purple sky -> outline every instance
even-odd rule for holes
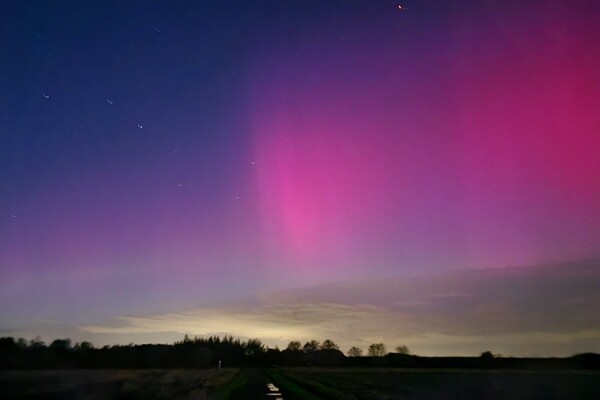
[[[209,2],[3,2],[0,8],[0,211],[0,335],[52,338],[57,334],[102,343],[175,340],[184,334],[229,333],[240,336],[259,336],[279,344],[292,337],[330,336],[349,346],[378,338],[407,344],[427,354],[477,354],[488,341],[507,354],[552,354],[553,343],[564,343],[558,354],[595,349],[590,338],[600,339],[600,320],[582,312],[579,321],[549,320],[564,303],[581,310],[592,310],[600,301],[586,285],[589,276],[598,277],[600,250],[600,35],[600,5],[593,1],[406,1],[402,12],[394,1],[239,1]],[[453,284],[462,275],[510,266],[536,271],[523,282],[513,268],[497,299],[484,299],[503,322],[483,333],[476,330],[483,311],[470,313],[476,302],[452,307],[457,298],[480,299],[469,280]],[[383,281],[398,282],[398,293],[386,300],[354,300],[349,291],[326,299],[315,298],[315,288],[325,291],[338,281],[367,293]],[[298,321],[285,312],[273,316],[264,310],[278,304],[288,310],[305,307],[338,316],[338,331],[320,326],[318,318]],[[426,295],[412,294],[410,310],[395,308],[406,282],[434,281]],[[523,285],[537,298],[556,307],[522,307]],[[569,271],[577,260],[574,281],[550,279],[555,264]],[[547,287],[562,287],[561,296],[547,298]],[[539,326],[519,322],[539,316]],[[252,310],[236,306],[251,298]],[[161,327],[142,321],[168,320]],[[427,313],[419,314],[422,301],[427,301]],[[470,337],[465,343],[447,337]],[[460,330],[451,323],[464,321]]]

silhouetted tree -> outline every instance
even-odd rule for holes
[[[348,350],[347,355],[350,357],[359,357],[363,355],[363,350],[357,347],[352,347]]]
[[[295,351],[300,351],[302,348],[301,342],[299,341],[290,341],[286,349],[286,350]]]
[[[3,337],[1,338],[0,339],[0,351],[13,351],[18,349],[18,347],[13,337]]]
[[[265,347],[260,340],[255,338],[256,339],[250,339],[245,345],[245,354],[248,355],[254,355],[265,352]]]
[[[384,343],[374,343],[369,346],[368,352],[369,356],[376,357],[381,357],[386,355],[387,351],[386,347]]]
[[[67,351],[71,349],[71,340],[67,338],[68,339],[57,339],[52,342],[49,347],[51,350],[62,351]]]
[[[29,348],[32,349],[36,349],[45,348],[45,342],[41,340],[39,336],[38,336],[34,339],[30,340],[29,344]]]
[[[18,338],[16,342],[17,346],[22,349],[24,349],[28,347],[28,342],[23,338]]]
[[[326,339],[323,343],[321,347],[324,350],[339,350],[339,349],[338,345],[333,342],[332,340],[328,339]]]
[[[92,349],[93,349],[93,344],[87,341],[84,341],[80,343],[76,343],[75,347],[74,345],[74,350],[77,351],[88,351]]]
[[[396,353],[407,355],[411,353],[406,345],[401,345],[396,347]]]
[[[319,341],[315,340],[311,340],[311,341],[305,343],[304,347],[303,345],[303,350],[306,352],[313,352],[321,349],[321,346]]]
[[[28,369],[119,368],[215,368],[220,360],[224,366],[235,367],[285,365],[290,366],[330,366],[359,365],[379,367],[384,366],[438,368],[511,368],[588,369],[600,369],[600,354],[584,354],[568,358],[541,358],[534,361],[529,358],[524,359],[510,358],[499,360],[501,356],[488,351],[483,352],[479,357],[419,357],[402,355],[405,346],[398,346],[395,350],[403,350],[380,358],[386,353],[384,343],[374,343],[369,348],[369,355],[374,357],[353,360],[346,358],[338,349],[333,349],[332,341],[327,339],[321,347],[317,341],[306,342],[306,352],[301,351],[299,342],[287,347],[295,350],[281,352],[274,349],[267,349],[257,338],[243,342],[230,336],[221,337],[213,336],[208,338],[188,336],[172,345],[158,344],[104,346],[96,349],[88,342],[81,342],[72,347],[70,339],[57,339],[47,347],[38,339],[30,341],[8,337],[0,338],[0,370]],[[352,347],[348,352],[348,356],[353,357],[363,356],[360,348]]]

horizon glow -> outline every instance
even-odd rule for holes
[[[179,7],[150,2],[142,6],[115,2],[27,7],[10,5],[1,52],[14,55],[0,61],[1,74],[0,121],[0,301],[0,331],[50,331],[61,326],[99,326],[120,316],[176,313],[259,293],[345,281],[392,279],[477,268],[522,267],[597,258],[600,239],[600,52],[599,6],[590,2],[569,5],[559,1],[411,2],[401,12],[391,2],[273,2],[236,5],[182,3]]]

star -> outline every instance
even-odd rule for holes
[[[177,185],[178,187],[182,187],[183,185],[179,183]]]
[[[45,99],[49,99],[50,96],[45,94],[46,93],[42,93],[42,94]]]
[[[238,200],[241,198],[239,196],[235,196],[235,199]]]
[[[11,214],[12,219],[13,218],[17,218],[17,216],[15,214]]]
[[[157,28],[155,28],[155,31],[158,33],[162,32],[161,31],[161,29]]]
[[[111,105],[115,102],[114,101],[109,99],[106,99],[107,103]]]
[[[250,162],[251,165],[255,165],[255,162],[253,161]]]
[[[138,123],[138,125],[137,123],[138,128],[142,129],[144,127],[142,125]]]
[[[405,11],[407,9],[402,5],[398,5],[398,9],[401,11]]]

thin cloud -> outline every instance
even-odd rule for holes
[[[124,316],[107,325],[87,325],[79,328],[83,331],[96,334],[154,334],[164,332],[199,335],[226,334],[242,337],[258,337],[271,345],[285,346],[292,339],[302,340],[332,338],[345,348],[354,345],[366,346],[374,341],[385,341],[391,346],[406,344],[419,354],[473,354],[490,347],[503,353],[517,355],[550,354],[564,355],[579,351],[600,351],[597,343],[600,338],[600,316],[595,310],[600,309],[600,280],[589,278],[598,274],[598,262],[556,267],[549,274],[545,269],[534,268],[457,272],[423,278],[325,284],[313,287],[266,293],[223,305],[177,313],[143,316]]]

